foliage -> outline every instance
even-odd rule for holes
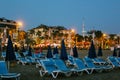
[[[77,37],[77,41],[79,42],[83,40],[83,36],[82,36],[78,34],[76,34],[75,37]]]
[[[102,32],[98,30],[99,31],[95,31],[95,37],[97,38],[101,38],[103,34]]]
[[[111,40],[115,40],[114,39],[116,35],[117,34],[111,34],[109,35]]]
[[[27,33],[25,38],[27,46],[28,45],[35,45],[37,43],[31,38],[30,37],[28,33]]]

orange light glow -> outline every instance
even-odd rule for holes
[[[23,23],[20,21],[18,21],[17,24],[19,26],[23,26]]]

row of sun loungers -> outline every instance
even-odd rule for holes
[[[32,56],[27,56],[27,53],[29,52],[23,52],[23,54],[22,55],[16,52],[15,54],[16,58],[18,64],[22,64],[23,65],[37,63],[35,62],[39,59],[45,58],[45,55],[43,54],[32,54]],[[2,56],[1,56],[5,61],[6,53],[7,52],[2,52]]]
[[[16,55],[17,60],[18,64],[22,63],[23,65],[35,63],[37,68],[39,68],[39,72],[41,77],[46,76],[44,75],[48,74],[52,75],[53,78],[57,78],[59,74],[64,74],[66,76],[70,76],[72,74],[76,74],[80,75],[84,72],[88,73],[86,74],[91,74],[96,71],[97,72],[109,71],[113,69],[113,68],[117,68],[120,67],[120,58],[111,56],[108,57],[107,60],[103,60],[102,58],[96,58],[92,59],[87,57],[82,58],[84,59],[77,58],[71,57],[73,56],[68,56],[68,60],[66,61],[61,60],[58,56],[55,58],[56,57],[52,58],[45,58],[47,57],[42,58],[39,56],[38,55],[21,57],[18,53],[15,53]],[[18,79],[18,75],[14,75],[14,76],[16,79],[16,80]],[[2,72],[0,72],[0,77],[3,77]],[[11,76],[10,74],[8,77],[8,79],[10,75],[11,78]],[[0,66],[1,68],[1,64]],[[8,73],[7,71],[6,73]],[[20,77],[20,74],[19,75]]]
[[[74,63],[73,67],[71,67],[67,66],[63,60],[59,59],[52,59],[54,58],[50,59],[52,58],[48,59],[40,60],[40,63],[42,68],[39,70],[40,74],[41,77],[48,73],[49,74],[51,74],[53,78],[57,78],[58,74],[61,73],[65,74],[66,76],[70,76],[72,74],[83,74],[81,73],[86,72],[88,74],[92,74],[93,72],[94,71],[99,72],[112,70],[113,69],[111,65],[95,65],[92,60],[86,57],[83,59],[84,60],[77,58],[74,59]]]

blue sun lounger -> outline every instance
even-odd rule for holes
[[[54,62],[53,62],[48,59],[44,60],[41,60],[41,67],[43,67],[39,70],[40,74],[41,78],[42,77],[46,74],[52,75],[53,78],[57,78],[58,74],[60,71],[55,65]]]
[[[120,57],[115,57],[116,61],[120,64]]]
[[[77,58],[74,59],[75,66],[77,70],[77,72],[83,72],[84,71],[88,73],[86,74],[91,74],[92,73],[93,69],[92,68],[88,68],[81,59]],[[91,72],[89,72],[90,70]]]
[[[107,58],[109,63],[112,64],[113,68],[115,68],[120,67],[120,64],[116,61],[115,57],[111,56],[110,56]]]
[[[97,66],[93,63],[92,59],[91,59],[87,57],[86,57],[83,59],[88,68],[92,69],[91,74],[95,69],[95,71],[102,72],[103,71],[103,67],[99,66]]]
[[[84,58],[85,64],[86,64],[88,68],[93,68],[94,70],[99,72],[111,70],[112,68],[112,66],[110,65],[95,65],[93,61],[91,61],[93,60],[87,57]]]
[[[55,63],[56,67],[60,70],[61,70],[61,73],[66,74],[64,75],[68,77],[73,73],[71,72],[77,71],[66,66],[65,62],[63,60],[59,59],[53,59],[53,60]]]
[[[15,78],[16,80],[20,80],[20,73],[9,73],[7,69],[7,67],[5,61],[0,61],[0,78],[3,78],[1,79],[6,78],[6,79]]]

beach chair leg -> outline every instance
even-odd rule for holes
[[[51,73],[53,77],[53,78],[57,78],[59,72],[55,72]]]
[[[17,77],[16,80],[20,80],[20,77]]]
[[[91,73],[87,70],[84,70],[88,73],[86,74],[90,74]]]
[[[44,71],[40,70],[39,73],[40,71],[40,76],[42,77],[47,73]]]
[[[89,74],[92,74],[94,70],[95,69],[90,69]]]

